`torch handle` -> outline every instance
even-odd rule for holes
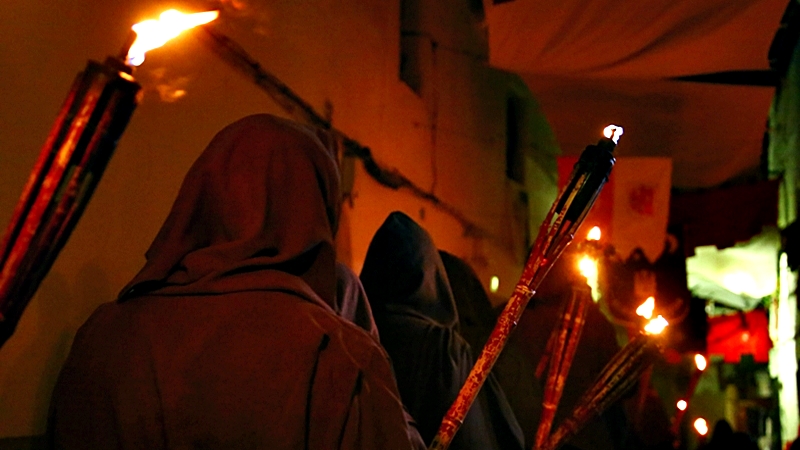
[[[642,335],[633,340],[616,354],[614,358],[605,366],[600,375],[578,403],[569,418],[565,420],[551,436],[542,450],[555,450],[569,438],[581,430],[595,415],[604,411],[635,385],[641,375],[651,364],[658,351],[658,344],[653,337]]]
[[[25,219],[29,214],[31,208],[36,199],[53,162],[57,154],[51,151],[42,151],[37,160],[20,197],[0,245],[0,262],[5,260],[19,234],[22,230]],[[55,142],[63,138],[61,130],[65,121],[73,120],[74,114],[71,107],[79,93],[79,86],[83,75],[79,73],[54,123],[53,130],[48,136],[43,148],[48,149],[53,147]]]
[[[504,346],[510,333],[516,325],[533,293],[523,282],[516,286],[514,293],[501,314],[490,336],[459,394],[445,416],[438,432],[428,450],[443,450],[448,448],[455,434],[458,430]]]
[[[562,396],[564,385],[570,369],[585,322],[589,293],[587,288],[574,287],[567,308],[562,316],[561,326],[552,334],[557,337],[556,344],[551,359],[544,395],[543,409],[535,440],[534,449],[542,448],[548,438],[556,412]]]
[[[588,146],[581,155],[566,186],[556,199],[545,219],[511,298],[498,318],[495,326],[460,392],[443,419],[441,425],[428,450],[444,450],[448,448],[482,386],[534,293],[555,262],[572,240],[575,232],[596,198],[599,191],[607,179],[615,161],[611,151],[596,151],[599,146]]]
[[[3,241],[0,257],[0,347],[11,336],[24,309],[59,254],[91,196],[137,103],[137,97],[140,87],[130,75],[119,68],[116,60],[110,58],[103,64],[90,61],[85,70],[77,77],[46,142],[16,209]]]

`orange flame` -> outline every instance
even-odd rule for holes
[[[685,411],[688,406],[688,404],[684,399],[683,401],[682,399],[678,401],[676,405],[677,407],[680,411]]]
[[[659,315],[654,319],[650,320],[646,326],[645,324],[644,331],[648,334],[660,334],[668,325],[668,321]]]
[[[694,427],[697,432],[702,436],[705,436],[708,432],[709,431],[707,421],[703,418],[699,418],[694,421]]]
[[[706,358],[702,355],[700,354],[696,354],[695,356],[695,360],[696,366],[698,370],[703,371],[707,366],[707,362]]]
[[[595,226],[589,230],[587,237],[587,240],[599,241],[601,237],[601,230],[599,227]]]
[[[653,296],[646,298],[645,302],[638,306],[636,310],[636,314],[647,319],[651,319],[654,311],[655,304],[655,300]]]
[[[137,67],[143,63],[145,52],[162,46],[171,39],[188,29],[211,22],[219,16],[219,11],[210,11],[191,14],[185,14],[173,9],[161,13],[158,20],[151,19],[136,24],[131,27],[138,34],[127,55],[127,64]]]
[[[612,124],[605,127],[603,131],[603,135],[607,138],[613,141],[615,144],[618,143],[619,139],[622,135],[624,131],[622,127]]]
[[[578,262],[578,268],[580,272],[585,278],[590,279],[597,276],[598,270],[597,266],[596,261],[591,258],[587,256],[583,256]]]

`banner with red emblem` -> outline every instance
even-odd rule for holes
[[[669,214],[672,165],[671,158],[653,157],[621,157],[617,160],[608,182],[578,233],[579,237],[585,235],[592,226],[600,226],[605,239],[612,244],[621,259],[626,261],[636,248],[640,248],[650,262],[656,262],[664,249]],[[561,188],[568,178],[577,157],[558,157],[559,184]]]

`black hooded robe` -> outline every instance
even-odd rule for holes
[[[79,330],[57,382],[51,402],[48,436],[50,448],[67,449],[407,449],[412,448],[388,357],[376,340],[362,329],[336,315],[334,308],[336,287],[334,237],[338,217],[339,195],[337,166],[314,130],[268,115],[254,115],[238,121],[219,132],[188,172],[169,216],[146,255],[148,261],[115,302],[101,305]]]
[[[452,292],[440,256],[429,235],[404,213],[393,212],[372,238],[360,277],[368,296],[383,344],[391,358],[403,403],[414,418],[424,441],[429,445],[438,430],[445,414],[457,396],[473,365],[470,347],[458,332],[458,318]],[[450,446],[452,450],[467,449],[523,449],[523,439],[521,430],[499,386],[490,375]]]

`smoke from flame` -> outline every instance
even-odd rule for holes
[[[132,66],[138,66],[142,64],[146,52],[162,46],[185,30],[211,22],[219,16],[219,11],[210,11],[191,14],[185,14],[173,9],[161,13],[158,20],[147,20],[136,24],[131,27],[138,34],[128,53],[126,62]]]

